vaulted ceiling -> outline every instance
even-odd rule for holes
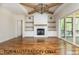
[[[53,14],[58,7],[61,7],[59,6],[63,4],[61,3],[43,3],[45,4],[41,3],[20,3],[24,8],[28,10],[28,14],[32,14],[36,12],[45,13]]]

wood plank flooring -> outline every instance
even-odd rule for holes
[[[79,55],[79,48],[62,40],[57,38],[49,37],[51,38],[29,38],[25,37],[27,38],[24,38],[20,39],[22,38],[17,38],[13,39],[0,43],[0,54],[3,55],[71,55],[76,54],[74,55]]]

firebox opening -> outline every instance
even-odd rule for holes
[[[45,29],[40,29],[42,28],[38,29],[37,30],[37,35],[45,35]]]

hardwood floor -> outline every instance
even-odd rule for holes
[[[49,37],[51,38],[24,38],[20,39],[22,38],[17,38],[13,39],[0,43],[0,54],[3,55],[65,55],[63,54],[67,55],[65,54],[71,55],[76,54],[74,55],[79,55],[79,48],[62,40],[57,38]]]

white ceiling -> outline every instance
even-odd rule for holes
[[[55,7],[51,7],[49,10],[49,11],[53,11],[51,12],[55,11],[58,6],[53,6]]]
[[[27,14],[27,10],[19,4],[17,3],[1,3],[0,6],[1,6],[13,12],[13,13],[22,14]]]

